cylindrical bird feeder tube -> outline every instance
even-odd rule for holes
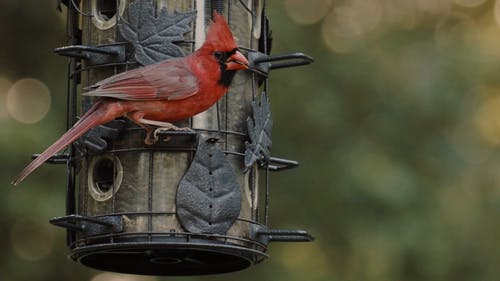
[[[109,76],[158,61],[191,53],[204,42],[206,28],[215,10],[225,16],[241,50],[250,58],[255,56],[265,63],[255,67],[258,71],[245,71],[236,74],[227,94],[208,110],[175,125],[182,127],[190,127],[190,131],[163,131],[159,133],[158,142],[152,145],[144,144],[145,130],[127,120],[116,120],[92,130],[71,148],[68,170],[69,174],[67,216],[53,219],[52,223],[68,228],[68,245],[73,259],[94,268],[128,273],[166,275],[188,275],[226,272],[242,269],[266,259],[267,244],[271,241],[307,241],[312,238],[305,232],[272,230],[268,228],[268,172],[273,169],[280,170],[282,165],[293,166],[295,162],[269,157],[271,123],[267,93],[267,72],[273,67],[265,61],[269,54],[267,25],[264,1],[112,0],[68,0],[68,27],[73,45],[58,49],[61,54],[70,56],[69,119],[73,122],[91,106],[92,98],[78,96],[84,89]],[[74,108],[79,103],[80,111]]]

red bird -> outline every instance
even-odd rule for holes
[[[28,165],[23,170],[11,184],[16,185],[52,156],[76,140],[92,128],[111,121],[116,118],[124,116],[146,129],[148,133],[145,142],[152,143],[150,135],[152,131],[151,125],[172,129],[179,129],[168,122],[172,122],[188,118],[207,109],[215,103],[226,93],[236,71],[248,68],[248,61],[238,50],[231,31],[224,17],[214,12],[214,20],[208,28],[206,39],[202,46],[189,56],[163,61],[112,76],[91,86],[91,90],[82,95],[97,97],[94,104],[68,131]]]

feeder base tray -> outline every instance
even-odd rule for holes
[[[210,244],[196,243],[152,243],[141,242],[137,243],[114,243],[72,248],[70,255],[72,259],[85,265],[100,270],[143,275],[195,275],[225,273],[244,269],[267,258],[266,254],[260,251],[232,245]]]

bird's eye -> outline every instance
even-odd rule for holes
[[[223,58],[224,53],[223,55],[223,53],[219,51],[215,51],[214,54],[214,55],[217,60],[222,60]]]

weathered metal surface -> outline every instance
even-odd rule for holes
[[[172,214],[175,210],[175,199],[173,195],[182,176],[189,163],[189,156],[193,147],[184,136],[172,136],[168,142],[162,140],[158,145],[148,146],[144,144],[144,132],[128,121],[121,131],[119,139],[103,136],[109,130],[98,127],[90,131],[83,140],[87,147],[94,147],[93,154],[99,151],[113,154],[119,159],[123,167],[123,179],[118,191],[108,200],[99,202],[90,197],[88,191],[91,187],[89,165],[97,155],[88,155],[83,159],[80,177],[79,212],[91,216],[113,213],[123,214],[125,232],[148,232],[175,229],[182,230],[181,226],[172,221]],[[185,45],[174,47],[175,41],[191,40],[190,21],[194,14],[192,5],[186,1],[177,5],[174,10],[160,1],[123,1],[125,5],[123,15],[117,18],[116,24],[105,30],[96,25],[90,17],[82,17],[82,44],[90,46],[108,44],[125,40],[130,42],[127,47],[126,55],[129,60],[123,64],[114,64],[97,68],[83,61],[83,88],[114,74],[138,66],[134,59],[141,64],[147,64],[175,56],[180,56],[193,50],[190,46]],[[172,15],[187,15],[186,24],[174,25],[165,34],[163,28],[173,21]],[[92,14],[91,0],[82,1],[82,13]],[[82,112],[87,109],[91,101],[84,97]],[[146,57],[149,51],[155,52],[153,56]],[[162,45],[159,41],[171,39]],[[170,221],[172,226],[162,227]],[[147,215],[150,213],[158,213],[159,215]],[[109,128],[112,124],[103,125]]]
[[[88,217],[79,215],[67,215],[69,216],[55,218],[51,219],[49,223],[55,224],[54,225],[77,231],[89,236],[93,236],[106,234],[113,233],[119,233],[123,231],[122,217],[118,216],[104,216],[97,218]]]
[[[267,163],[269,162],[271,145],[272,145],[271,135],[272,123],[269,100],[266,92],[263,92],[260,98],[260,101],[256,99],[252,102],[252,107],[253,111],[252,116],[247,118],[247,123],[248,133],[250,141],[245,143],[246,148],[244,157],[245,169],[248,169],[254,165],[257,161]]]
[[[249,66],[249,70],[259,75],[264,78],[267,78],[271,70],[276,69],[287,68],[301,66],[311,64],[314,60],[313,58],[300,52],[284,54],[275,55],[271,55],[256,51],[250,50],[248,54]]]
[[[108,147],[108,142],[114,140],[118,138],[119,134],[124,127],[127,122],[123,119],[117,119],[105,124],[101,125],[88,132],[81,137],[79,141],[79,144],[84,146],[85,148],[94,153],[101,153],[105,151]]]
[[[267,244],[274,241],[277,242],[309,242],[314,240],[314,237],[310,235],[307,231],[303,230],[289,229],[271,229],[264,227],[259,226],[253,229],[254,238],[262,243]]]
[[[196,11],[191,11],[183,12],[175,11],[170,14],[166,8],[161,8],[157,13],[151,1],[135,1],[128,5],[126,16],[117,24],[122,37],[133,45],[135,50],[134,55],[136,61],[143,65],[151,64],[159,61],[184,56],[182,48],[175,43],[184,41],[183,35],[191,31],[191,24],[194,20],[196,15]]]
[[[112,43],[110,44],[98,45],[94,46],[80,45],[74,45],[62,47],[56,49],[53,51],[60,55],[70,57],[84,59],[88,66],[95,66],[104,64],[125,62],[125,47],[124,43]]]
[[[197,149],[193,161],[180,182],[176,197],[177,215],[182,225],[187,231],[195,233],[206,233],[225,234],[239,216],[241,207],[241,193],[239,185],[236,180],[236,176],[231,166],[223,152],[215,146],[216,140],[210,139],[206,140],[199,136]]]
[[[117,0],[115,4],[105,0],[84,0],[79,1],[63,1],[68,7],[71,46],[83,46],[64,50],[71,58],[71,68],[67,75],[71,79],[69,127],[77,120],[76,103],[82,104],[80,112],[85,112],[93,102],[89,97],[77,97],[77,84],[84,88],[111,75],[170,57],[189,54],[204,41],[205,30],[215,9],[226,17],[241,49],[250,59],[252,71],[239,72],[235,77],[227,95],[209,110],[175,125],[194,128],[194,132],[160,132],[158,144],[148,145],[144,144],[145,130],[128,121],[124,125],[111,123],[95,129],[79,141],[84,144],[56,162],[68,163],[69,169],[67,217],[54,221],[59,225],[68,228],[68,245],[73,259],[98,269],[141,274],[186,275],[227,272],[242,269],[266,259],[267,244],[272,241],[304,241],[309,237],[301,232],[268,229],[269,178],[268,171],[286,169],[298,165],[295,161],[270,157],[270,121],[267,94],[267,77],[269,70],[303,62],[300,56],[269,56],[271,38],[263,1]],[[108,217],[118,221],[119,228],[110,227],[114,224],[100,219]],[[75,215],[92,221],[99,220],[96,226],[71,216]],[[72,176],[77,171],[80,180],[77,188]],[[95,229],[88,232],[81,230],[88,227]],[[92,61],[88,56],[100,57]],[[245,153],[249,160],[245,163]]]

